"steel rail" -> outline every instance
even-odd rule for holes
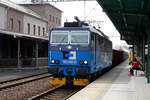
[[[20,76],[22,77],[7,79],[9,80],[0,81],[0,84],[3,84],[8,82],[17,81],[18,80],[27,78],[40,75],[48,73],[49,72],[45,72],[37,74],[33,74],[26,76]]]
[[[8,81],[2,82],[0,82],[4,84],[0,84],[0,90],[6,89],[9,88],[20,85],[30,82],[31,82],[45,78],[50,77],[51,77],[51,75],[47,73],[43,73],[45,74],[40,74],[26,77],[25,79],[25,77],[12,80],[10,80],[7,82]],[[6,83],[5,84],[5,82],[6,82]]]
[[[73,88],[74,89],[66,88],[68,86],[64,85],[60,85],[58,86],[57,86],[42,93],[33,97],[28,99],[29,100],[42,100],[40,99],[45,100],[50,100],[48,99],[52,100],[50,99],[55,100],[57,100],[62,99],[60,100],[65,100],[70,97],[76,93],[80,90],[81,90],[81,87],[78,87],[78,90],[76,87],[75,89]],[[69,91],[70,92],[70,90],[74,91],[70,93],[68,95],[67,91]],[[61,96],[64,95],[64,97],[63,98],[59,97]],[[63,94],[64,93],[63,95],[61,91],[63,90]],[[65,88],[67,89],[62,89],[64,88]],[[58,92],[55,92],[56,91]],[[55,97],[56,96],[58,97]]]
[[[27,99],[29,100],[36,100],[43,97],[43,96],[48,94],[53,91],[63,86],[64,85],[60,85],[56,86],[42,93],[37,95],[30,98]]]

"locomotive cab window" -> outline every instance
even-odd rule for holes
[[[51,43],[54,44],[67,44],[68,42],[68,32],[66,31],[55,31],[51,33]]]
[[[72,31],[71,34],[71,43],[74,44],[88,44],[89,42],[89,32],[87,31]]]

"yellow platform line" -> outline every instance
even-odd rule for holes
[[[102,86],[96,93],[90,100],[95,100],[97,96],[101,94],[106,87],[112,82],[113,79],[114,81],[115,76],[111,77],[110,80],[109,78],[107,82],[102,85]]]
[[[107,86],[112,83],[112,81],[116,78],[116,74],[114,75],[111,77],[110,76],[108,80],[107,78],[107,80],[102,86],[96,93],[96,94],[92,96],[90,100],[95,100],[96,99],[98,95],[100,95]]]
[[[95,100],[98,95],[102,93],[102,92],[108,85],[108,83],[105,83],[97,92],[90,100]]]

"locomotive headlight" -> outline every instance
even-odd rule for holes
[[[55,60],[51,60],[51,63],[54,64],[55,62]]]
[[[54,61],[57,63],[55,64],[59,64],[59,60]]]
[[[84,64],[88,64],[88,60],[87,62],[85,59]]]
[[[81,59],[79,63],[82,65],[84,63]]]

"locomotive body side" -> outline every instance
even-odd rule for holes
[[[91,48],[91,55],[92,53],[91,58],[92,58],[91,60],[92,64],[91,62],[92,66],[91,64],[92,68],[91,66],[92,70],[91,68],[91,74],[95,73],[99,72],[98,73],[102,71],[103,69],[111,66],[112,64],[112,45],[111,41],[107,39],[99,34],[95,32],[94,31],[91,35],[91,46],[90,44]]]

